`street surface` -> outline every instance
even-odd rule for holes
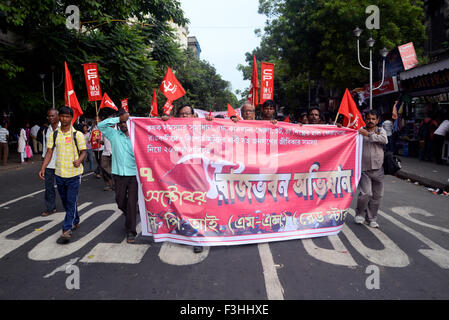
[[[343,232],[336,236],[253,245],[211,247],[196,255],[191,247],[166,243],[154,243],[151,238],[139,236],[135,245],[126,244],[124,230],[124,217],[115,205],[113,192],[103,190],[103,181],[90,174],[83,177],[79,197],[81,228],[73,233],[72,242],[65,246],[57,244],[64,213],[58,196],[57,213],[48,217],[39,217],[44,207],[44,183],[36,177],[40,163],[36,162],[13,170],[0,172],[0,299],[195,299],[258,300],[277,299],[449,299],[449,197],[432,194],[424,188],[390,176],[385,178],[385,194],[378,221],[381,229],[372,229],[366,226],[355,225],[353,219],[354,210],[350,209]],[[355,208],[355,199],[350,207]]]

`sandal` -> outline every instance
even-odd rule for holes
[[[68,244],[66,243],[70,242],[71,236],[71,230],[65,230],[59,238],[58,237],[57,243],[62,244]]]
[[[56,209],[55,209],[51,212],[43,212],[42,211],[41,216],[44,217],[48,216],[56,212]]]
[[[72,231],[74,231],[78,229],[79,227],[79,223],[78,223],[74,225],[72,229]]]

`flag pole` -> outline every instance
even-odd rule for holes
[[[337,111],[336,119],[335,117],[334,126],[336,123],[339,115],[340,115]]]

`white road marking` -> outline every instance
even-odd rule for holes
[[[369,227],[365,225],[361,226],[373,233],[383,245],[385,249],[377,250],[366,247],[354,233],[350,229],[346,223],[342,230],[343,234],[347,237],[352,246],[363,256],[374,264],[389,267],[404,267],[408,266],[410,262],[407,254],[403,251],[384,233],[378,229]],[[351,215],[355,216],[355,211],[349,207],[348,211]]]
[[[92,215],[100,211],[113,211],[113,213],[101,224],[85,236],[77,240],[64,245],[57,244],[56,241],[61,234],[60,230],[47,238],[37,245],[28,253],[28,257],[32,260],[41,261],[56,259],[67,256],[79,250],[105,230],[117,219],[122,215],[121,211],[118,209],[116,203],[112,204],[106,204],[95,207],[82,215],[81,228],[83,222]]]
[[[67,267],[68,267],[75,264],[79,259],[79,257],[77,257],[70,260],[70,261],[55,269],[50,273],[44,276],[43,278],[48,278],[52,276],[58,272],[66,272]]]
[[[137,244],[128,244],[125,237],[123,241],[119,244],[115,243],[100,243],[95,246],[92,250],[81,259],[80,262],[89,263],[115,263],[132,264],[136,264],[140,263],[143,257],[150,246],[151,245]],[[138,235],[141,231],[141,224],[139,223],[136,228]]]
[[[14,203],[29,197],[33,197],[35,195],[45,191],[45,189],[42,189],[35,192],[25,195],[9,201],[5,202],[1,204],[0,203],[0,208],[4,207],[12,203]],[[82,178],[83,178],[92,174],[93,174],[93,171],[82,176]],[[55,186],[56,188],[56,185]]]
[[[42,231],[48,230],[59,224],[63,221],[65,216],[65,212],[58,212],[46,217],[39,216],[19,224],[1,233],[0,234],[0,258],[4,257],[8,253],[18,248],[34,238],[42,234]],[[40,226],[31,232],[19,239],[7,239],[8,236],[21,229],[38,222],[48,222],[47,224]],[[86,202],[77,207],[79,211],[93,203],[90,202]]]
[[[259,243],[258,246],[259,254],[261,259],[265,284],[268,300],[284,300],[284,290],[279,280],[276,268],[269,245],[268,243]]]
[[[394,207],[390,210],[408,220],[420,225],[437,230],[447,233],[449,233],[449,229],[434,225],[426,223],[412,217],[411,214],[414,213],[421,215],[425,217],[430,217],[434,216],[434,215],[425,210],[419,208],[413,207]]]
[[[185,265],[190,265],[199,263],[206,259],[209,253],[209,246],[203,246],[203,252],[199,253],[193,253],[193,246],[184,245],[168,242],[164,242],[161,247],[158,255],[162,262],[167,263],[167,264],[180,266]]]
[[[304,239],[301,241],[304,247],[308,254],[318,260],[328,263],[332,264],[345,266],[350,267],[354,267],[358,265],[340,239],[338,235],[332,235],[328,237],[334,249],[326,249],[318,247],[313,241],[313,239]]]
[[[449,269],[449,251],[443,248],[420,233],[407,226],[384,212],[380,210],[378,214],[382,216],[397,226],[401,228],[409,233],[427,245],[431,249],[418,249],[418,253],[419,252],[428,258],[442,268]]]

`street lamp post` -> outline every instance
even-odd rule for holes
[[[353,32],[353,33],[356,38],[357,42],[357,54],[358,62],[362,68],[370,71],[369,88],[370,99],[369,106],[370,110],[372,110],[372,94],[373,90],[379,89],[383,85],[385,73],[385,59],[388,54],[388,50],[385,47],[379,51],[380,54],[383,60],[383,64],[382,79],[381,84],[377,87],[373,89],[373,77],[372,54],[372,49],[376,41],[370,37],[366,42],[369,48],[370,56],[369,67],[365,67],[361,62],[360,58],[359,39],[361,34],[363,30],[362,30],[357,27]]]

